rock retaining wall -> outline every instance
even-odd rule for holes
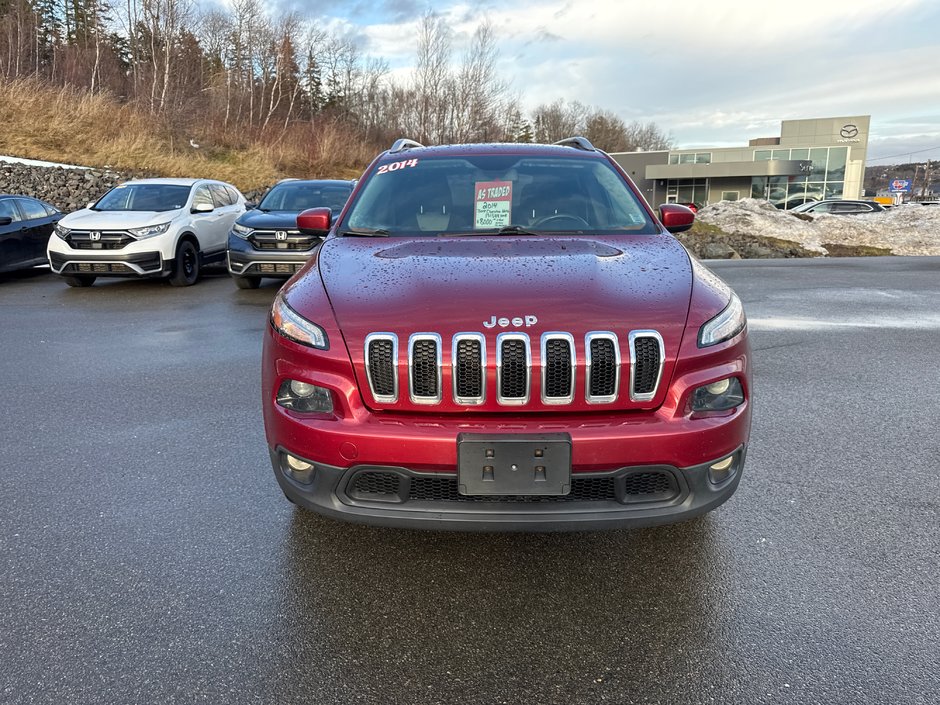
[[[85,207],[91,201],[96,200],[116,184],[133,177],[118,172],[89,169],[76,169],[57,167],[46,167],[4,162],[0,161],[0,193],[4,193],[31,196],[46,201],[66,213]]]
[[[146,178],[153,175],[125,173],[105,170],[39,166],[0,161],[0,193],[32,196],[52,204],[66,213],[85,207],[90,202],[96,200],[118,183],[134,178]],[[243,193],[247,201],[257,203],[270,188],[266,187]]]

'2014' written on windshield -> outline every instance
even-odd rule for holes
[[[499,186],[483,188],[480,188],[477,193],[477,201],[498,198],[504,198],[510,195],[512,186],[506,185],[504,186]]]
[[[409,160],[404,160],[380,165],[377,171],[378,175],[396,171],[406,167],[415,167],[418,163],[418,159],[411,159]]]

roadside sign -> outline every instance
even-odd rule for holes
[[[891,181],[889,190],[893,193],[903,193],[911,191],[911,179],[895,179]]]

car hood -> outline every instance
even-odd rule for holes
[[[159,212],[149,211],[96,211],[89,209],[82,209],[66,216],[59,222],[62,227],[70,229],[91,230],[122,230],[143,227],[165,223],[172,220],[180,214],[181,210],[172,210]]]
[[[240,216],[237,222],[241,225],[254,229],[291,230],[296,230],[298,212],[292,211],[275,211],[265,212],[258,210],[250,210]]]
[[[357,338],[374,331],[435,331],[443,333],[486,330],[484,324],[493,318],[537,316],[537,332],[557,330],[575,332],[684,326],[690,301],[692,271],[688,254],[675,239],[667,236],[646,236],[598,238],[577,237],[529,238],[497,236],[469,238],[432,238],[402,241],[382,238],[333,238],[326,241],[319,256],[319,272],[343,333]]]

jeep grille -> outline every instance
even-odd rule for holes
[[[542,335],[537,353],[541,366],[541,387],[537,390],[544,405],[560,405],[573,403],[579,385],[576,347],[573,335],[563,332],[549,332]],[[621,397],[621,348],[617,333],[595,330],[584,337],[583,394],[588,403],[609,405]],[[457,405],[479,405],[485,401],[488,374],[492,374],[487,355],[487,341],[482,333],[459,333],[452,338],[449,352],[452,382],[451,397]],[[495,366],[497,402],[503,406],[526,405],[532,397],[532,345],[527,333],[505,332],[496,337]],[[408,398],[415,404],[439,404],[443,399],[442,371],[445,364],[441,336],[436,333],[415,333],[409,338],[404,361],[408,370]],[[632,331],[628,336],[629,398],[633,402],[653,400],[661,379],[665,355],[662,338],[657,331]],[[385,404],[396,403],[399,398],[398,382],[399,354],[397,335],[391,333],[374,333],[367,336],[365,344],[365,365],[370,390],[376,402]]]

